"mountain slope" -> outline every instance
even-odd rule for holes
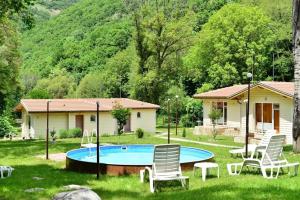
[[[107,59],[111,57],[119,51],[126,48],[131,37],[131,25],[121,0],[83,0],[66,9],[62,13],[43,24],[39,24],[34,28],[26,32],[22,35],[22,46],[21,51],[23,59],[23,65],[22,70],[33,70],[38,72],[41,77],[46,77],[52,69],[56,67],[63,68],[75,75],[75,79],[79,80],[87,73],[92,70],[100,68],[104,65]]]

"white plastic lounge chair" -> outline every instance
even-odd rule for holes
[[[11,176],[12,172],[12,171],[15,169],[9,166],[0,166],[0,178],[5,178]]]
[[[271,137],[271,136],[275,135],[276,130],[267,130],[262,139],[259,143],[258,145],[252,144],[248,144],[248,152],[252,155],[249,157],[253,158],[255,154],[256,155],[257,158],[259,153],[261,154],[265,151],[267,144],[268,144]],[[246,151],[246,147],[244,146],[243,148],[237,149],[233,149],[228,152],[232,155],[238,155],[240,154],[244,159],[244,155]]]
[[[182,187],[188,188],[188,181],[189,177],[183,176],[182,175],[180,164],[180,145],[174,144],[168,144],[166,145],[156,145],[154,148],[153,162],[152,169],[148,167],[147,167],[143,170],[140,171],[140,174],[141,182],[144,182],[144,176],[146,171],[148,171],[149,172],[150,190],[152,193],[155,192],[155,182],[158,181],[164,181],[177,180],[181,181]]]
[[[273,135],[271,137],[264,154],[263,155],[261,159],[256,159],[252,158],[244,159],[244,163],[236,163],[234,164],[235,168],[235,172],[231,172],[231,165],[233,164],[228,164],[228,168],[229,174],[233,174],[238,175],[240,174],[244,167],[249,167],[260,168],[263,176],[265,178],[269,178],[269,179],[278,177],[280,169],[294,167],[294,175],[297,175],[299,165],[298,161],[297,163],[290,163],[285,159],[281,159],[283,156],[282,152],[283,148],[283,144],[285,140],[285,135]],[[237,166],[241,166],[241,168],[239,172],[237,172]],[[270,169],[270,173],[269,177],[267,174],[267,170]],[[275,177],[273,174],[275,169],[276,171],[277,169]]]

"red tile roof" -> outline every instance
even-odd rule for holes
[[[96,102],[98,101],[100,105],[99,110],[102,111],[111,111],[114,105],[118,103],[122,105],[123,107],[133,109],[158,109],[160,106],[153,104],[136,100],[124,98],[82,98],[80,99],[50,99],[49,108],[50,112],[67,112],[90,111],[96,111]],[[24,108],[28,112],[46,112],[47,103],[48,99],[22,99],[19,105],[15,108],[18,112]]]
[[[247,88],[247,85],[235,85],[233,86],[227,87],[214,90],[194,95],[194,98],[204,99],[217,98],[228,98],[233,95]]]
[[[194,95],[194,98],[203,99],[230,99],[239,95],[247,91],[247,85],[234,85],[234,86],[218,89]],[[251,90],[252,89],[256,87],[260,87],[271,90],[272,91],[289,97],[293,97],[294,93],[294,83],[292,82],[285,82],[265,81],[261,81],[251,86]]]

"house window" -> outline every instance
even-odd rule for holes
[[[222,125],[226,125],[227,123],[227,102],[213,102],[212,105],[213,108],[219,110],[221,113],[221,118],[217,120],[217,124]]]
[[[90,117],[90,121],[93,122],[97,121],[96,120],[96,119],[95,115],[91,115]]]
[[[141,118],[141,113],[139,112],[137,112],[137,118]]]

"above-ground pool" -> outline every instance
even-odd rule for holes
[[[151,166],[153,162],[154,145],[113,145],[109,146],[100,146],[100,167],[101,173],[107,174],[111,174],[120,175],[125,174],[138,173],[140,169],[144,168],[146,166]],[[96,147],[92,148],[84,148],[72,150],[67,152],[66,167],[68,170],[91,173],[95,173],[97,169],[96,160]],[[183,170],[193,168],[194,163],[209,160],[213,158],[214,154],[208,151],[196,148],[185,147],[181,147],[180,162]]]

